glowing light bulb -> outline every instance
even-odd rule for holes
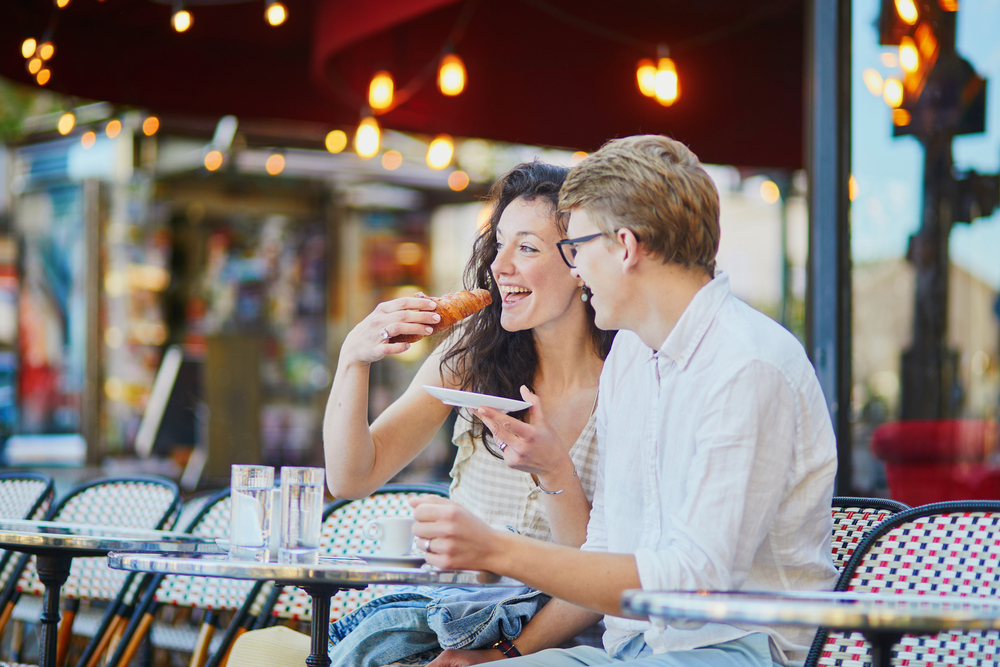
[[[22,56],[26,59],[30,58],[36,52],[37,43],[34,38],[27,38],[22,42],[21,49]]]
[[[571,166],[575,166],[583,160],[588,157],[589,153],[582,151],[577,151],[572,154],[570,158],[570,162]]]
[[[143,133],[147,136],[152,136],[158,131],[160,123],[157,117],[153,116],[149,116],[143,121],[142,128]]]
[[[43,42],[38,46],[37,51],[39,57],[43,60],[49,60],[54,56],[55,48],[53,42]]]
[[[876,69],[868,68],[862,73],[863,80],[870,93],[876,96],[882,96],[883,81],[882,77]]]
[[[371,81],[369,92],[369,104],[373,109],[380,110],[388,109],[392,104],[394,92],[394,83],[391,74],[385,71],[380,71],[374,75]]]
[[[427,153],[426,160],[427,164],[430,168],[438,170],[443,169],[451,162],[454,152],[454,146],[452,139],[449,135],[442,134],[437,137],[431,142]]]
[[[288,16],[287,8],[280,2],[273,2],[267,5],[265,12],[265,17],[268,23],[272,26],[278,26],[284,23]]]
[[[122,125],[120,121],[115,119],[108,122],[105,128],[105,132],[108,137],[113,139],[118,136],[122,129]]]
[[[920,62],[920,58],[915,41],[910,37],[906,36],[901,39],[899,47],[899,62],[901,67],[905,72],[910,73],[916,72],[919,67]]]
[[[466,71],[464,63],[460,57],[454,54],[448,54],[442,58],[439,66],[438,79],[438,86],[442,94],[449,96],[456,96],[463,92],[466,82]]]
[[[326,149],[330,152],[335,154],[341,152],[346,148],[348,141],[346,133],[341,130],[333,130],[326,135],[325,142]]]
[[[37,74],[41,70],[43,65],[43,61],[39,57],[34,57],[29,60],[27,64],[27,70],[33,75]]]
[[[51,71],[46,68],[41,69],[36,76],[36,81],[38,85],[42,86],[46,85],[49,81],[51,77]]]
[[[376,120],[372,117],[366,117],[360,123],[358,128],[355,133],[354,144],[357,154],[364,159],[369,159],[378,153],[380,142],[380,129]]]
[[[457,192],[462,191],[467,188],[470,182],[470,178],[466,172],[460,170],[456,170],[449,174],[447,182],[450,189]]]
[[[769,204],[775,204],[780,198],[780,191],[776,183],[770,180],[766,180],[760,184],[760,195],[765,202]]]
[[[893,110],[892,115],[892,119],[895,126],[906,126],[910,124],[911,120],[911,116],[910,112],[904,109],[898,108]]]
[[[915,0],[895,0],[895,6],[897,13],[902,20],[909,25],[913,25],[917,22],[918,16],[918,10],[914,1]]]
[[[55,3],[57,7],[61,9],[66,7],[70,2],[70,0],[55,0]]]
[[[655,78],[655,97],[663,106],[670,106],[678,99],[680,91],[679,81],[675,65],[672,59],[668,58],[661,58],[658,62],[658,66]]]
[[[207,153],[204,160],[204,166],[209,171],[214,171],[220,168],[223,162],[223,156],[221,152],[217,150],[214,150]]]
[[[86,131],[81,137],[81,143],[82,147],[86,150],[90,149],[96,142],[96,133],[92,131]]]
[[[71,132],[76,123],[75,115],[69,111],[61,115],[57,123],[57,131],[62,135],[66,135]]]
[[[894,78],[890,78],[885,81],[883,88],[883,98],[890,107],[897,108],[901,106],[904,92],[902,82]]]
[[[193,16],[186,10],[179,10],[172,15],[171,22],[172,26],[177,32],[182,33],[188,30],[193,25]]]
[[[644,96],[651,97],[655,95],[656,78],[657,68],[651,59],[643,59],[638,62],[636,71],[637,83],[640,91]]]
[[[403,158],[400,152],[393,150],[389,150],[382,156],[382,165],[386,170],[393,171],[401,166]]]
[[[265,168],[268,174],[272,175],[272,176],[280,174],[283,170],[285,166],[285,158],[280,154],[275,153],[269,156],[265,163]]]

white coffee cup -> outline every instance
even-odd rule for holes
[[[372,520],[365,526],[364,533],[367,538],[378,540],[380,553],[382,556],[394,557],[410,555],[412,550],[413,537],[412,528],[416,520],[406,517],[387,517]]]

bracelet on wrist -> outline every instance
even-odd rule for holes
[[[563,493],[564,489],[560,489],[555,491],[550,491],[544,488],[541,484],[540,479],[537,484],[538,489],[544,493],[548,495],[558,495]],[[574,478],[578,476],[576,471],[574,468],[573,474]]]
[[[493,645],[492,648],[498,649],[507,658],[519,657],[522,655],[513,643],[513,642],[507,639],[502,639]]]

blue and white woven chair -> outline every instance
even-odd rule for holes
[[[47,518],[58,522],[147,529],[164,529],[180,507],[179,489],[173,481],[156,477],[136,476],[132,477],[96,480],[75,489],[52,508]],[[71,573],[61,591],[65,606],[59,632],[58,666],[65,664],[73,624],[81,599],[100,600],[109,602],[92,640],[84,652],[81,663],[86,664],[102,638],[110,634],[112,621],[119,606],[128,604],[140,580],[133,574],[108,568],[106,558],[78,558],[73,561]],[[19,596],[43,596],[44,587],[36,574],[33,557],[22,556],[12,577],[16,592],[9,603],[15,604]],[[36,620],[38,615],[27,612],[23,620]],[[16,605],[13,616],[19,616]]]
[[[841,573],[859,544],[872,528],[888,518],[909,508],[905,504],[886,499],[855,497],[834,497],[832,501],[833,526],[832,539],[832,551],[834,564]]]
[[[944,595],[994,598],[1000,591],[1000,501],[957,501],[920,506],[900,512],[873,527],[854,552],[844,569],[834,590],[887,595]],[[894,663],[902,665],[957,665],[965,667],[997,667],[1000,663],[1000,632],[994,631],[944,632],[933,636],[905,636],[895,651]],[[862,666],[871,664],[871,647],[859,633],[828,632],[820,628],[805,662],[806,667]]]
[[[220,639],[213,639],[223,613],[236,612],[230,625],[243,624],[244,604],[247,599],[257,595],[263,584],[258,582],[225,578],[181,575],[156,575],[140,600],[116,650],[107,663],[107,667],[127,666],[147,639],[154,648],[191,654],[190,666],[201,667],[211,653],[224,653],[228,646],[228,634]],[[217,539],[229,539],[231,494],[228,489],[210,497],[183,530],[198,536]],[[162,616],[184,617],[185,623],[171,623]],[[181,615],[180,610],[191,611]]]

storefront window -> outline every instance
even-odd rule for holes
[[[853,484],[857,492],[888,495],[911,504],[959,498],[1000,498],[1000,474],[994,471],[1000,371],[997,293],[1000,288],[1000,214],[996,213],[1000,183],[1000,48],[1000,4],[974,0],[921,2],[854,0],[852,34],[852,106],[851,253],[853,265],[853,374],[852,405],[854,452]]]

